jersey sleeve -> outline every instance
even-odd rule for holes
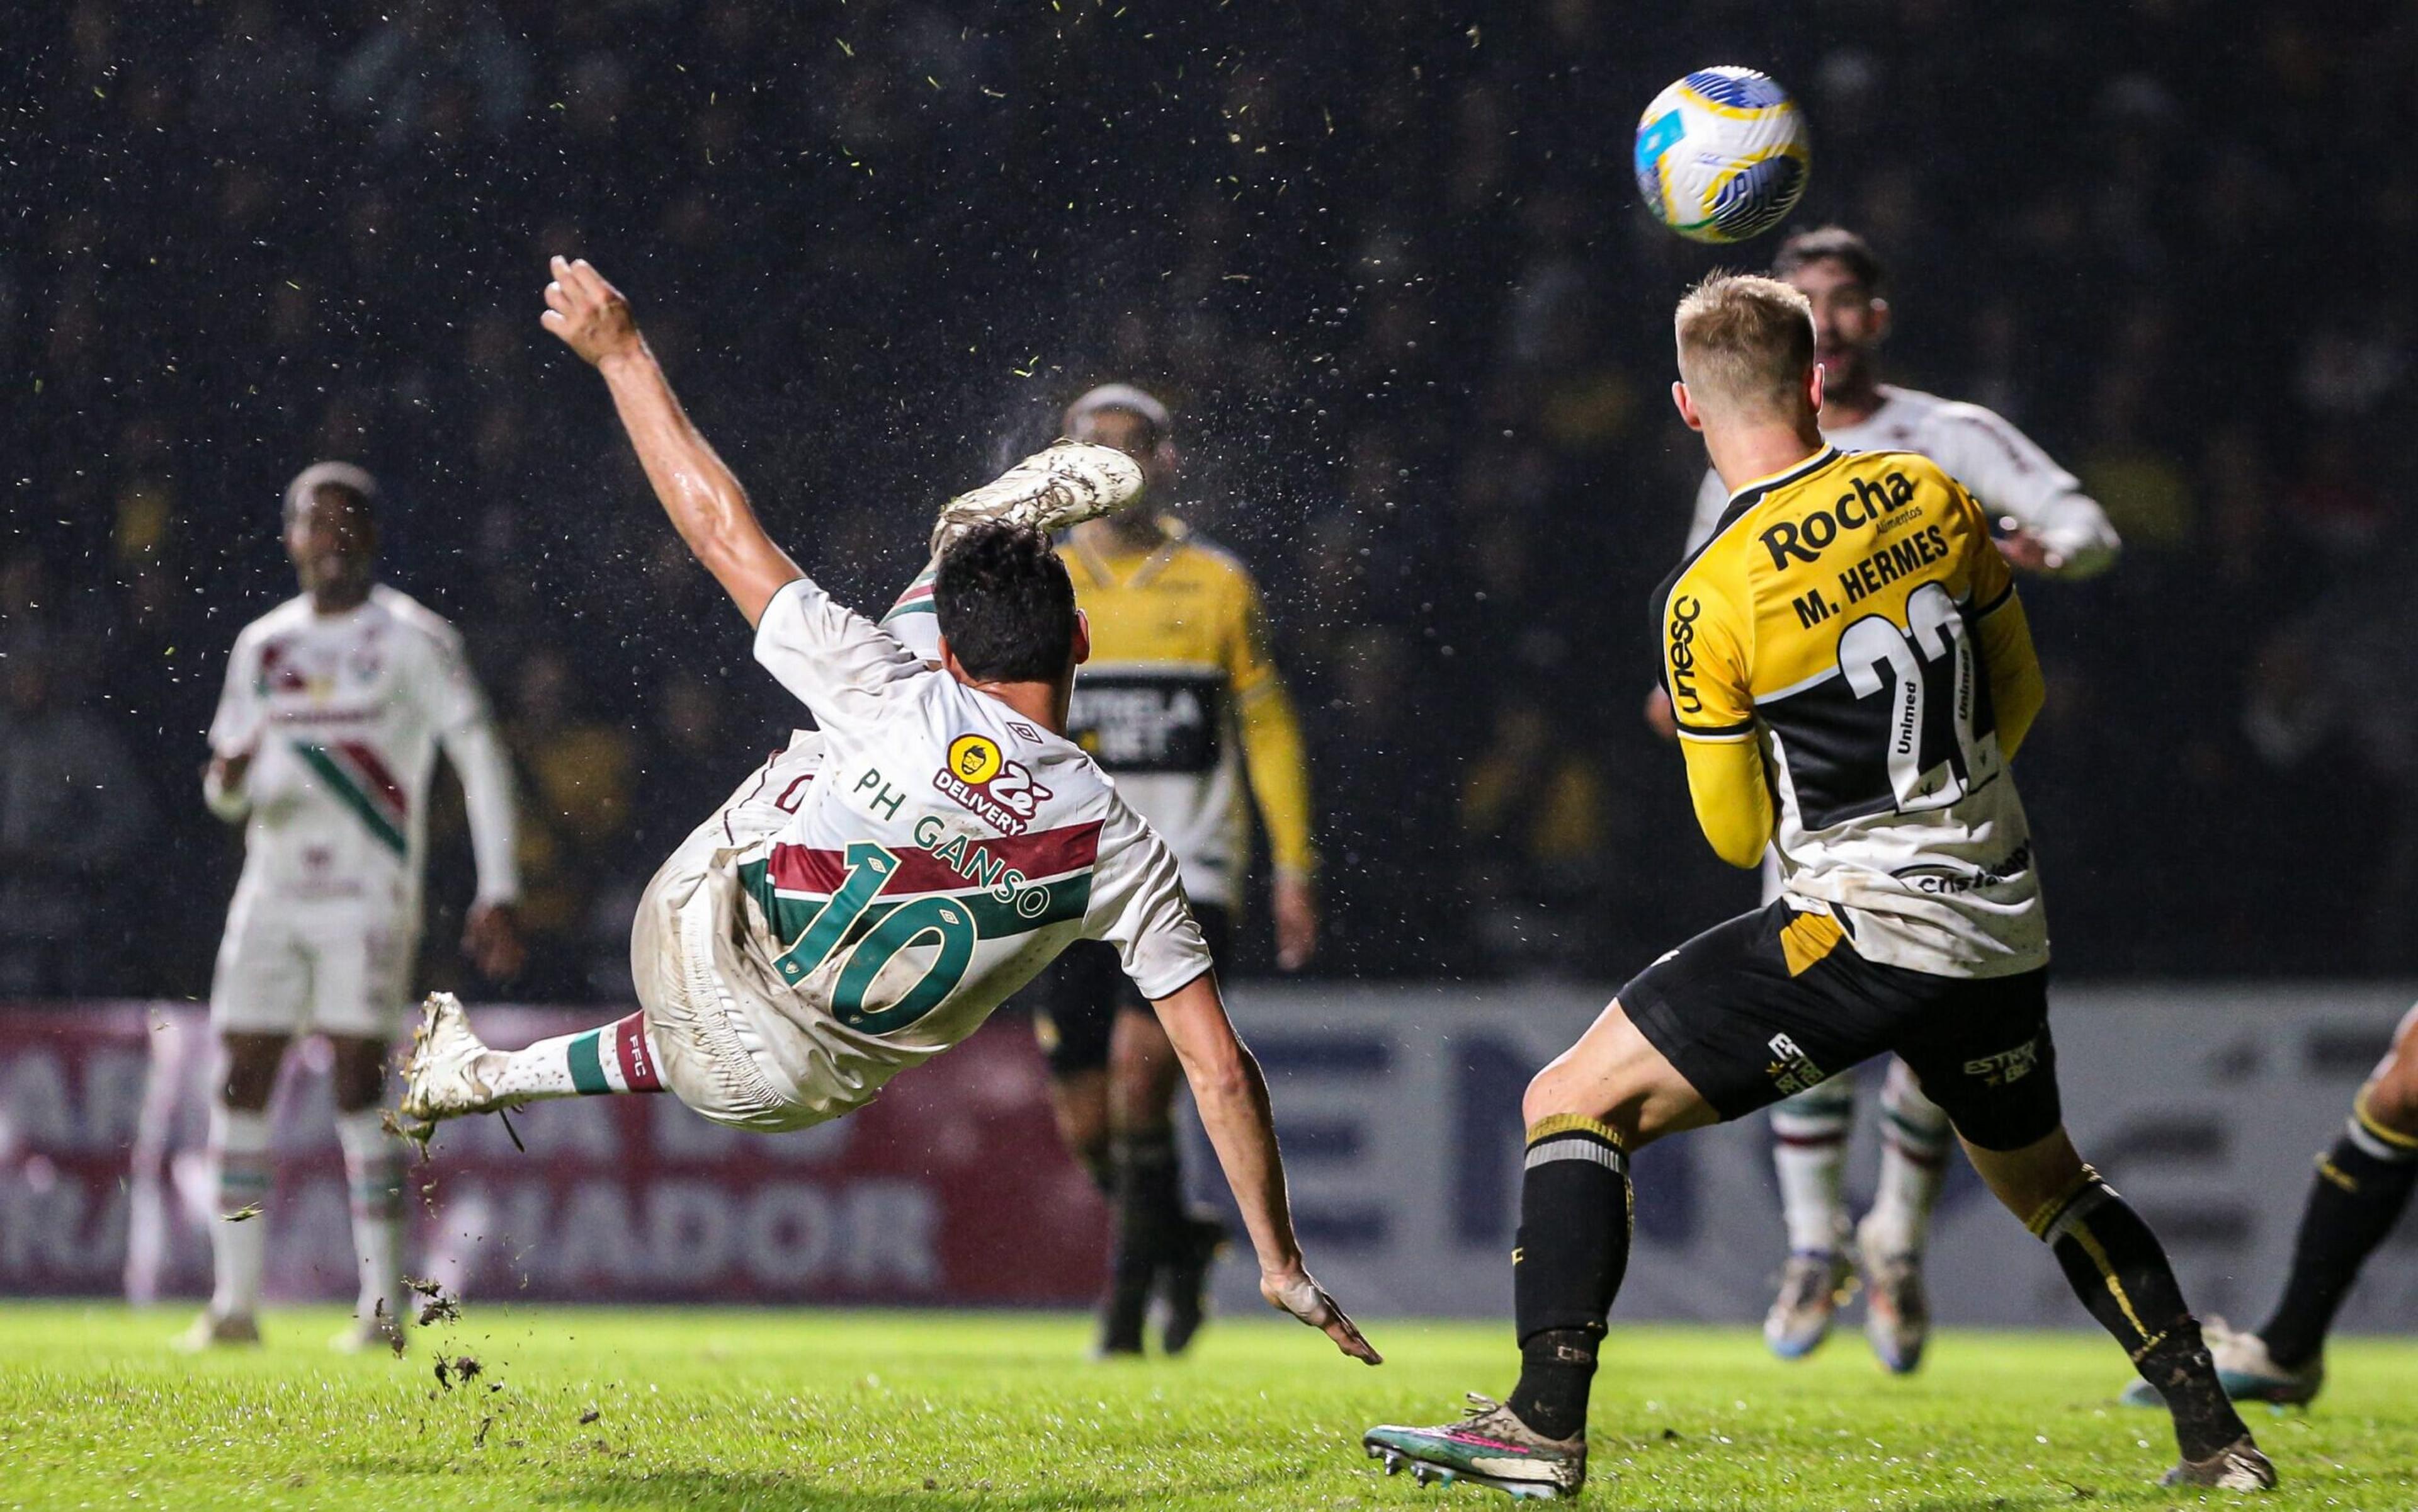
[[[1691,570],[1675,584],[1663,605],[1662,674],[1681,739],[1706,742],[1753,740],[1755,718],[1741,631],[1730,601],[1697,570]]]
[[[1682,556],[1691,555],[1712,536],[1730,496],[1718,473],[1708,468],[1700,483]]]
[[[224,685],[207,736],[213,756],[231,756],[251,753],[256,746],[265,727],[266,709],[260,695],[260,642],[249,633],[239,635],[230,656]]]
[[[1125,971],[1146,1000],[1155,1000],[1170,996],[1215,965],[1183,887],[1176,858],[1157,834],[1124,802],[1110,794],[1110,812],[1104,824],[1084,928],[1084,938],[1106,940],[1117,947]]]
[[[2082,491],[2079,481],[2008,420],[1982,405],[1950,404],[1930,419],[1923,437],[1926,452],[1992,511],[2040,540],[2059,560],[2057,576],[2088,577],[2112,565],[2120,549],[2120,539],[2100,505]]]
[[[865,726],[875,719],[883,700],[912,680],[930,675],[922,659],[872,621],[838,604],[810,578],[802,576],[782,588],[768,603],[756,630],[755,658],[827,727]]]
[[[903,591],[880,621],[880,628],[926,663],[936,664],[941,662],[935,586],[939,563],[936,557]]]
[[[1301,877],[1314,870],[1309,784],[1305,746],[1293,705],[1268,652],[1263,603],[1247,577],[1237,579],[1234,623],[1228,637],[1226,674],[1239,708],[1246,770],[1268,836],[1271,861],[1279,873]]]

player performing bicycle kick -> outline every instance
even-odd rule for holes
[[[1125,503],[1141,484],[1136,465],[1109,448],[1064,441],[944,506],[936,540],[941,667],[934,669],[869,620],[836,605],[764,532],[736,479],[688,420],[620,295],[585,262],[554,261],[543,325],[602,373],[653,490],[683,539],[756,630],[755,657],[812,711],[820,730],[795,736],[681,845],[645,890],[632,929],[632,959],[641,1011],[614,1024],[508,1052],[488,1049],[450,994],[426,1000],[401,1114],[422,1134],[443,1120],[555,1097],[666,1091],[712,1122],[763,1132],[804,1128],[865,1106],[895,1074],[956,1046],[1065,947],[1079,939],[1108,939],[1169,1032],[1257,1254],[1263,1296],[1371,1366],[1381,1358],[1307,1270],[1293,1232],[1264,1077],[1231,1026],[1172,854],[1064,733],[1076,668],[1088,653],[1088,632],[1048,533]]]

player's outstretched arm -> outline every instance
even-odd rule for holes
[[[803,573],[764,532],[740,482],[687,418],[652,353],[648,349],[626,301],[588,262],[556,257],[550,262],[555,280],[546,288],[543,326],[600,371],[614,399],[618,412],[657,496],[683,540],[733,600],[750,625],[756,625],[774,593]]]
[[[1237,1202],[1258,1257],[1262,1294],[1273,1306],[1326,1333],[1345,1353],[1373,1366],[1383,1359],[1307,1270],[1291,1222],[1284,1178],[1265,1081],[1255,1060],[1234,1032],[1211,972],[1205,972],[1153,1005],[1178,1055],[1200,1114]]]

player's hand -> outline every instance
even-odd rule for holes
[[[1305,1270],[1297,1268],[1286,1275],[1263,1272],[1260,1287],[1263,1295],[1273,1306],[1325,1333],[1344,1353],[1373,1367],[1383,1363],[1382,1357],[1331,1297]]]
[[[1297,971],[1306,966],[1317,951],[1320,919],[1314,886],[1306,877],[1280,877],[1275,882],[1272,901],[1277,940],[1277,962],[1282,971]]]
[[[635,320],[625,298],[584,259],[573,261],[557,255],[549,261],[554,279],[543,292],[548,310],[540,317],[543,325],[590,364],[601,364],[610,358],[635,355],[643,350]]]
[[[1645,699],[1643,711],[1645,722],[1656,734],[1666,741],[1676,741],[1678,737],[1675,711],[1667,691],[1659,685],[1651,689]]]
[[[2003,534],[1997,539],[2000,551],[2012,567],[2025,571],[2046,573],[2058,572],[2065,566],[2064,555],[2050,548],[2039,536],[2008,521],[2002,521]]]
[[[462,949],[483,975],[496,982],[516,977],[525,961],[526,953],[513,906],[503,902],[474,905],[467,919]]]
[[[241,793],[253,756],[251,752],[244,752],[230,756],[213,756],[206,771],[206,781],[215,784],[220,791],[231,795]]]

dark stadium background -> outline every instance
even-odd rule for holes
[[[2129,543],[2109,577],[2029,589],[2052,703],[2023,759],[2063,974],[2403,974],[2418,964],[2418,600],[2411,596],[2411,285],[2418,181],[2405,125],[2418,26],[2408,7],[1954,3],[1467,6],[454,0],[75,2],[13,5],[0,21],[0,445],[7,458],[0,593],[0,997],[203,994],[239,849],[198,801],[202,736],[236,630],[294,590],[275,537],[280,489],[314,457],[358,459],[387,483],[387,574],[462,625],[520,764],[533,967],[511,996],[592,1001],[625,992],[627,909],[658,857],[773,744],[792,712],[648,497],[595,382],[536,327],[546,252],[584,253],[631,291],[695,412],[801,559],[859,604],[879,604],[915,568],[931,506],[1051,431],[1056,406],[1095,380],[1139,380],[1177,406],[1189,465],[1182,503],[1260,574],[1310,738],[1333,933],[1316,970],[1338,976],[1620,975],[1752,896],[1694,834],[1677,758],[1639,718],[1653,663],[1644,597],[1678,549],[1702,454],[1667,409],[1669,307],[1691,277],[1768,256],[1771,240],[1717,256],[1660,231],[1637,206],[1628,158],[1638,109],[1669,78],[1711,61],[1767,69],[1809,109],[1816,168],[1798,221],[1857,226],[1896,268],[1892,378],[1998,406],[2081,474]],[[468,851],[454,804],[438,818],[427,975],[451,985]]]

